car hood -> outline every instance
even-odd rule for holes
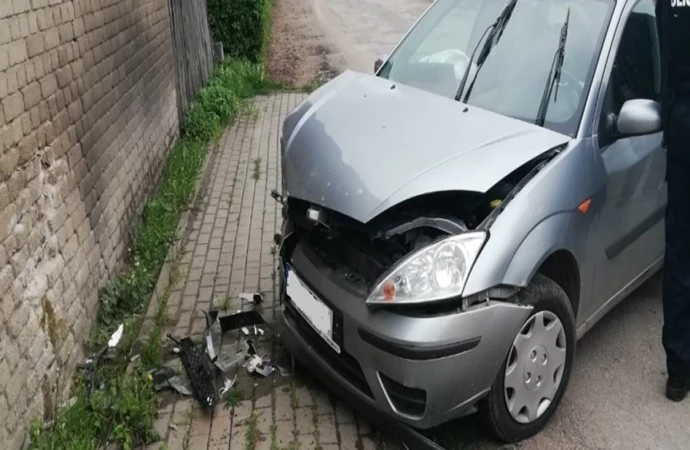
[[[284,187],[288,196],[323,206],[365,223],[396,204],[424,194],[443,191],[468,191],[485,192],[513,171],[537,156],[569,141],[569,137],[540,127],[381,78],[361,73],[347,71],[313,93],[288,116],[283,125],[282,145]]]

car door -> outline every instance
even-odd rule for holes
[[[620,138],[616,136],[615,123],[618,114],[626,101],[636,99],[660,100],[660,56],[655,17],[655,4],[653,0],[639,0],[629,5],[618,30],[604,79],[606,90],[596,128],[598,132],[594,140],[597,150],[596,156],[606,172],[608,181],[603,194],[604,202],[597,225],[597,242],[598,262],[596,292],[599,302],[595,302],[594,308],[618,293],[663,256],[664,235],[663,222],[666,199],[665,173],[666,155],[662,145],[662,132],[649,135]]]

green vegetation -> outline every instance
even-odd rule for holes
[[[252,178],[256,181],[258,181],[260,177],[261,173],[261,158],[259,157],[253,161],[253,173]]]
[[[233,387],[226,391],[222,397],[223,405],[226,410],[231,410],[237,406],[243,401],[244,397],[244,392],[238,388]]]
[[[214,41],[223,43],[225,54],[230,57],[244,59],[257,63],[265,60],[267,46],[270,36],[270,22],[272,6],[272,0],[208,0],[208,6],[209,24]]]
[[[255,450],[260,437],[261,437],[260,431],[258,429],[258,419],[260,414],[255,410],[253,410],[249,419],[245,437],[246,441],[246,450]]]

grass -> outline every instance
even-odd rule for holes
[[[237,406],[243,401],[244,397],[244,392],[238,388],[232,387],[223,395],[222,399],[225,410],[231,410]]]
[[[255,181],[258,181],[260,177],[261,173],[261,158],[259,157],[253,161],[253,174],[252,176]]]
[[[308,93],[312,93],[324,84],[324,82],[317,79],[314,79],[303,86],[299,89],[303,90]]]
[[[229,60],[219,65],[209,83],[199,92],[184,121],[180,138],[168,153],[159,187],[146,206],[141,221],[131,235],[128,267],[99,293],[99,309],[94,328],[87,342],[87,351],[100,348],[120,323],[125,323],[125,332],[114,360],[101,363],[97,375],[103,388],[88,396],[82,379],[76,379],[74,405],[60,409],[51,426],[46,426],[38,419],[32,423],[30,448],[40,450],[66,449],[87,450],[103,447],[107,443],[115,443],[126,450],[140,444],[158,440],[152,424],[158,411],[158,399],[148,376],[148,371],[161,363],[161,339],[167,320],[166,309],[170,286],[159,297],[158,313],[141,349],[139,362],[128,370],[128,364],[145,311],[170,246],[175,240],[180,217],[189,206],[195,191],[196,182],[210,144],[217,140],[226,126],[240,113],[245,99],[268,92],[271,88],[265,77],[262,66],[243,61]],[[171,282],[179,275],[173,266]]]
[[[297,410],[299,407],[299,403],[294,383],[293,382],[291,389],[290,396],[291,406],[293,410]]]
[[[255,410],[253,410],[250,416],[247,427],[246,432],[246,450],[255,450],[260,437],[260,433],[258,429],[258,419],[259,413]]]
[[[317,402],[317,398],[314,391],[310,391],[311,396],[312,400],[312,407],[311,405],[312,413],[312,419],[314,427],[313,437],[316,444],[316,450],[322,450],[320,443],[320,437],[319,421],[318,417],[319,417]]]
[[[232,305],[232,297],[228,295],[226,295],[226,296],[219,300],[217,304],[214,306],[219,310],[225,312],[229,311],[231,309]]]

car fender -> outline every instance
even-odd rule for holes
[[[557,251],[564,250],[573,255],[579,267],[578,251],[573,244],[567,237],[577,225],[578,215],[573,212],[561,212],[548,217],[536,225],[523,240],[513,256],[503,277],[503,284],[522,287],[527,286],[545,260]]]

